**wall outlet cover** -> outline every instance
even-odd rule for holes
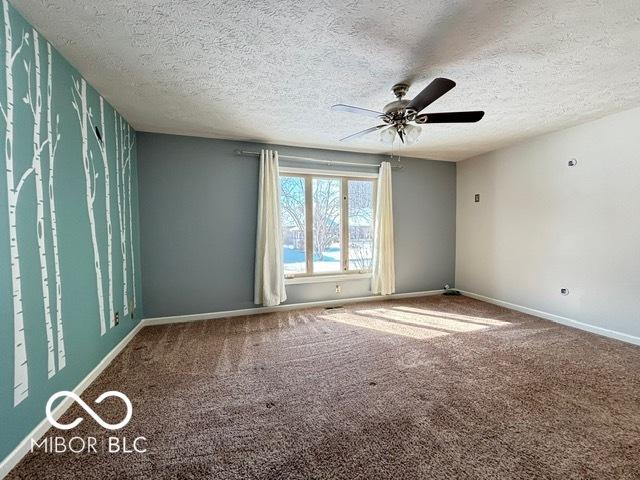
[[[475,194],[474,199],[475,203],[479,203],[480,201],[480,194]]]

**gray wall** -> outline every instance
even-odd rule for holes
[[[204,313],[253,307],[254,256],[257,207],[258,161],[253,157],[239,157],[233,153],[237,149],[259,151],[263,144],[146,133],[138,133],[138,148],[143,296],[146,317]],[[439,289],[446,283],[454,284],[456,176],[455,163],[415,159],[403,159],[404,169],[395,171],[393,177],[397,292],[409,292]],[[370,280],[341,281],[342,294],[335,294],[335,283],[319,283],[287,286],[288,303],[293,303],[370,295]],[[278,153],[366,163],[379,163],[384,157],[377,155],[277,146]]]

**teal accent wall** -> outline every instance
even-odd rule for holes
[[[135,133],[127,123],[81,76],[7,1],[3,0],[0,24],[0,149],[4,165],[0,166],[0,460],[7,456],[45,416],[45,404],[52,394],[61,390],[72,390],[142,318],[138,237],[138,206]],[[112,325],[112,312],[119,314],[119,326]],[[100,131],[101,142],[95,132],[96,126]]]

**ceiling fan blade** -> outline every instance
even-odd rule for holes
[[[473,123],[478,121],[484,117],[484,111],[468,111],[466,112],[455,112],[433,113],[418,115],[414,120],[416,124],[439,123]]]
[[[436,78],[415,97],[409,103],[406,108],[408,110],[412,110],[418,113],[439,98],[452,89],[457,84],[453,81],[445,78]]]
[[[342,104],[336,104],[331,107],[332,110],[335,111],[345,112],[358,114],[376,118],[384,116],[383,112],[379,112],[371,110],[353,106]]]
[[[385,124],[381,125],[375,126],[359,132],[353,134],[343,138],[339,140],[342,141],[349,141],[360,137],[377,130],[384,127],[389,126]]]

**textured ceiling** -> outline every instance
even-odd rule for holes
[[[459,160],[532,136],[640,105],[640,0],[504,0],[500,1],[398,0],[375,1],[291,0],[244,1],[170,0],[14,0],[14,5],[103,93],[138,130],[372,152],[389,151],[376,134],[346,145],[338,142],[339,138],[373,125],[376,120],[328,110],[331,104],[346,103],[377,110],[393,99],[390,87],[401,80],[411,81],[410,98],[437,75],[454,79],[458,86],[424,111],[486,110],[486,118],[474,125],[427,125],[418,143],[402,152],[417,157]]]

